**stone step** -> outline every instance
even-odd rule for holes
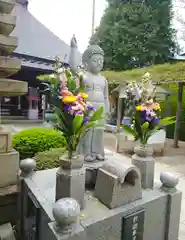
[[[10,54],[17,48],[18,44],[18,39],[16,37],[8,36],[7,36],[0,34],[0,49],[1,55],[5,55],[6,56]]]
[[[14,74],[20,70],[21,66],[21,60],[9,58],[10,57],[0,56],[0,78],[5,78]]]
[[[13,9],[13,8],[15,5],[16,1],[14,0],[0,0],[0,12],[3,13],[10,14]]]
[[[14,232],[10,223],[7,223],[0,226],[0,240],[16,240],[14,234]]]
[[[0,34],[3,34],[7,36],[12,32],[16,24],[16,17],[11,15],[5,14],[0,13]]]
[[[28,83],[25,81],[20,81],[8,79],[0,79],[0,96],[16,96],[25,95],[23,94],[27,93],[28,89]]]

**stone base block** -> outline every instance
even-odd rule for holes
[[[12,152],[6,153],[0,153],[0,187],[4,187],[4,186],[16,184],[17,180],[17,175],[19,167],[19,154],[17,151],[13,150]]]
[[[124,152],[130,155],[133,154],[134,154],[134,149],[137,143],[133,141],[123,140],[122,143],[124,144],[121,144],[119,152]],[[154,153],[153,151],[153,156],[163,156],[164,154],[164,148],[165,148],[164,144],[159,144],[161,143],[157,144],[156,143],[154,144],[150,144],[150,145],[153,149]]]
[[[141,187],[144,189],[148,189],[148,188],[152,189],[154,185],[154,177],[155,163],[154,158],[150,156],[151,157],[140,157],[135,154],[132,157],[132,164],[136,166],[136,167],[140,169],[141,175]]]
[[[136,200],[142,198],[141,185],[140,180],[141,182],[139,170],[134,166],[125,164],[120,164],[119,166],[119,163],[113,165],[112,162],[111,162],[102,167],[98,171],[97,179],[95,189],[95,197],[96,197],[104,204],[108,207],[112,209]]]
[[[74,198],[80,205],[81,209],[85,208],[84,207],[84,203],[85,183],[85,168],[65,170],[60,167],[57,172],[56,177],[56,201],[57,201],[62,198],[68,197],[70,198]]]
[[[4,153],[11,152],[12,150],[12,136],[11,132],[7,132],[5,129],[1,128],[0,131],[0,153]]]

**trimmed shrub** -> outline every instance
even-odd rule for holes
[[[32,157],[34,157],[36,153],[41,152],[43,152],[52,148],[65,148],[66,144],[65,138],[64,137],[61,133],[61,132],[51,129],[47,128],[31,128],[22,131],[13,135],[13,139],[12,144],[13,142],[13,148],[19,152],[20,154],[20,158],[22,159]]]
[[[50,150],[38,153],[36,155],[34,158],[36,161],[37,170],[42,170],[55,168],[59,167],[59,160],[61,156],[65,151],[65,149],[63,148],[58,148],[54,149],[50,149]]]

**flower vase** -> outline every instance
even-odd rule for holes
[[[60,166],[56,174],[56,201],[60,200],[58,199],[66,198],[66,197],[75,199],[80,205],[81,209],[85,208],[84,207],[84,203],[85,183],[85,169],[83,166],[84,162],[84,158],[82,155],[76,154],[71,155],[73,156],[66,156],[68,155],[61,156],[60,161]]]
[[[145,157],[152,156],[153,154],[153,148],[152,148],[147,144],[142,144],[141,143],[137,144],[134,148],[134,152],[137,156],[145,158]]]
[[[136,166],[140,169],[141,175],[141,185],[143,189],[152,189],[154,184],[154,178],[155,162],[153,156],[153,149],[147,144],[138,144],[134,149],[134,153],[135,153],[132,157],[132,164]]]

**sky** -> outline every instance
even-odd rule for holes
[[[35,17],[55,34],[67,43],[69,44],[72,37],[74,33],[78,42],[79,51],[82,52],[86,49],[90,36],[91,38],[92,26],[92,10],[93,0],[29,0],[29,10]],[[106,6],[106,0],[96,0],[95,22],[95,26],[98,26],[102,15]]]
[[[55,34],[64,41],[69,44],[71,38],[74,33],[76,37],[78,42],[79,51],[82,52],[86,49],[89,40],[91,36],[92,28],[92,6],[93,0],[30,0],[29,6],[29,10],[35,17]],[[96,0],[95,22],[95,26],[99,25],[101,18],[107,5],[106,0]],[[182,38],[182,30],[181,32],[182,26],[174,17],[173,24],[178,31],[177,37],[182,48],[185,49],[185,42]],[[182,9],[181,0],[173,0],[174,6],[175,14],[185,15],[185,7],[183,11]]]

